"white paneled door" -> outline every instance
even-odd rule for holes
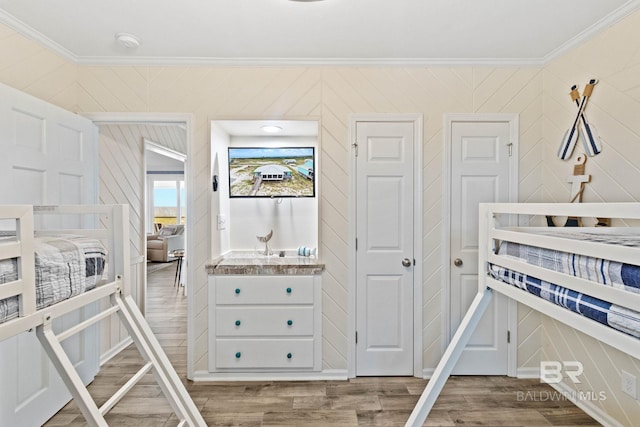
[[[80,204],[97,202],[97,132],[91,121],[8,87],[0,85],[0,196],[0,204]],[[71,396],[41,346],[33,330],[0,342],[0,426],[34,426],[42,424],[70,400]],[[97,327],[93,326],[64,341],[63,347],[86,384],[92,380],[99,368]],[[95,306],[80,309],[54,321],[53,327],[56,332],[76,324],[95,313]],[[78,228],[83,226],[79,217],[57,219],[49,218],[46,225],[55,227]]]
[[[511,182],[512,153],[511,124],[507,121],[455,121],[451,123],[450,168],[450,309],[451,339],[477,292],[478,280],[478,205],[482,202],[510,202],[511,186],[518,182]],[[506,298],[497,294],[477,328],[453,372],[458,375],[507,375],[508,364],[507,339],[508,327]]]
[[[413,277],[414,273],[413,234],[413,172],[414,122],[356,122],[356,161],[357,248],[356,257],[356,327],[357,333],[356,356],[356,376],[391,375],[413,375]]]

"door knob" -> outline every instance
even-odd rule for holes
[[[459,258],[456,258],[454,261],[454,265],[458,267],[461,267],[463,265],[463,261]]]
[[[405,267],[410,267],[411,265],[412,264],[410,259],[406,258],[405,257],[402,261],[402,265]]]

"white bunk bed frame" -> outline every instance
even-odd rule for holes
[[[640,306],[640,295],[627,291],[559,273],[494,254],[494,241],[508,241],[611,260],[640,266],[640,248],[566,239],[555,237],[526,233],[526,227],[509,228],[497,226],[499,215],[559,216],[640,220],[640,203],[555,203],[507,204],[479,204],[479,254],[478,291],[469,309],[447,348],[405,426],[422,426],[491,300],[494,292],[503,294],[577,330],[640,360],[640,339],[616,330],[549,302],[523,290],[489,277],[487,273],[488,263],[512,269],[593,297],[635,310]],[[559,233],[572,231],[570,228],[556,228]],[[602,227],[602,232],[607,233],[607,227]]]
[[[0,341],[34,328],[41,344],[66,385],[89,425],[94,426],[108,426],[104,417],[147,372],[153,371],[157,381],[179,420],[178,426],[206,426],[204,420],[128,291],[129,259],[129,232],[128,205],[74,205],[56,206],[0,205],[0,220],[16,220],[16,239],[0,244],[0,259],[18,259],[18,280],[0,286],[0,299],[16,296],[20,296],[20,310],[19,317],[0,324]],[[34,255],[34,214],[43,215],[99,215],[103,228],[96,224],[94,228],[37,231],[39,235],[68,234],[81,235],[102,240],[108,246],[108,282],[79,295],[40,310],[36,310],[36,301]],[[99,408],[97,406],[61,345],[61,341],[114,314],[118,315],[146,363],[142,368]],[[51,328],[53,320],[72,311],[102,299],[109,300],[109,307],[90,318],[56,335]]]

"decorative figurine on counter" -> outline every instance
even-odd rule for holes
[[[317,248],[309,248],[304,246],[300,246],[297,251],[298,255],[301,256],[309,257],[311,256],[315,256],[317,252]]]
[[[269,240],[272,238],[273,234],[273,230],[270,230],[270,231],[267,235],[263,236],[256,236],[259,241],[265,243],[265,249],[263,253],[263,254],[268,256],[272,255],[272,252],[268,244]]]

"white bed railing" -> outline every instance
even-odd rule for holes
[[[500,215],[555,215],[601,217],[632,220],[640,219],[640,204],[630,203],[604,204],[486,204],[480,206],[480,241],[485,247],[479,260],[480,266],[486,269],[480,274],[485,280],[479,280],[479,292],[484,291],[487,287],[508,296],[634,357],[640,358],[640,339],[624,333],[568,310],[513,286],[487,276],[487,265],[491,264],[517,271],[550,283],[560,284],[562,287],[636,311],[640,310],[640,294],[551,270],[496,254],[493,250],[499,241],[507,241],[628,264],[640,266],[640,247],[626,246],[545,235],[535,234],[535,227],[503,228],[497,225]],[[613,235],[618,230],[624,229],[640,235],[640,229],[627,227],[614,228],[606,227],[580,229],[597,231],[603,235]],[[576,227],[561,227],[552,229],[557,236],[573,233]]]
[[[406,426],[421,426],[425,421],[439,394],[488,306],[494,292],[498,292],[620,350],[636,358],[640,358],[640,339],[619,331],[547,301],[516,287],[492,278],[488,275],[488,263],[524,273],[545,281],[558,284],[568,289],[637,311],[640,306],[640,294],[560,273],[495,254],[496,241],[509,241],[620,262],[640,266],[640,248],[555,237],[531,233],[531,227],[499,227],[500,216],[526,216],[524,223],[528,223],[531,217],[559,216],[620,219],[635,222],[640,219],[640,203],[566,203],[562,204],[544,203],[523,204],[479,204],[479,251],[478,292],[451,341],[408,420]],[[554,229],[559,233],[571,233],[571,227]],[[600,231],[612,234],[614,228],[602,227]],[[634,232],[640,235],[640,229],[628,228]]]

